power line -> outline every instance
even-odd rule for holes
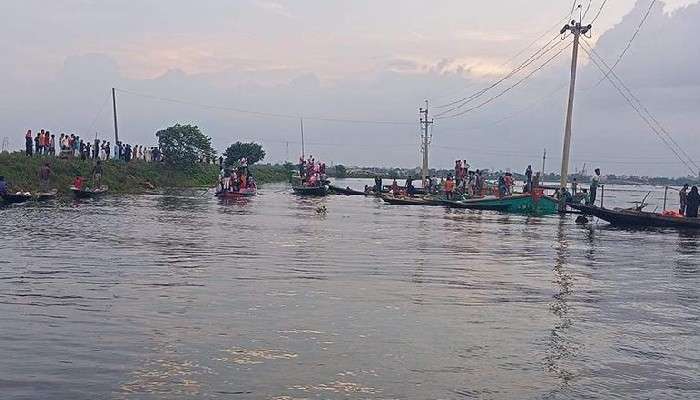
[[[107,96],[102,104],[99,109],[88,129],[88,132],[92,131],[92,130],[95,126],[99,118],[102,114],[104,110],[110,99],[110,98],[111,97]]]
[[[645,115],[639,107],[633,102],[631,97],[634,97],[630,90],[624,84],[618,76],[611,71],[612,75],[620,82],[616,82],[607,75],[607,79],[612,85],[623,97],[627,102],[636,112],[640,117],[661,140],[674,154],[691,172],[694,176],[697,172],[690,164],[692,163],[697,169],[697,165],[686,153],[687,160],[681,156],[677,150],[652,122],[652,119],[658,123],[648,111],[648,109],[644,108],[648,115]],[[593,57],[593,54],[599,57],[596,53],[591,53],[592,50],[586,42],[583,49],[589,56],[594,65],[605,75],[606,70],[602,68],[597,59]],[[670,136],[667,132],[666,133],[674,144],[684,153],[685,153]],[[625,93],[621,86],[625,87],[628,93]],[[639,100],[635,98],[636,101],[643,107],[643,106]],[[600,62],[604,63],[601,57]],[[631,96],[627,96],[629,92]]]
[[[630,48],[632,44],[640,32],[642,27],[648,18],[657,0],[652,0],[642,19],[636,28],[634,33],[627,43],[623,50],[619,55],[614,64],[610,67],[610,71],[603,76],[597,83],[587,90],[589,90],[598,87],[614,70],[624,57]]]
[[[448,110],[442,111],[436,115],[445,114],[453,111],[466,105],[480,97],[489,91],[515,75],[533,63],[541,58],[550,51],[556,47],[559,44],[557,43],[552,47],[552,43],[556,41],[559,36],[558,33],[523,62],[500,79],[468,96],[436,107],[437,108],[445,108],[450,107]]]
[[[592,4],[592,0],[589,0],[586,9],[581,16],[579,21],[583,22],[583,21],[586,17],[591,8]]]
[[[490,86],[479,90],[469,96],[441,105],[435,106],[435,108],[446,108],[455,105],[464,101],[470,101],[482,95],[489,90],[511,77],[524,68],[526,63],[530,62],[536,56],[551,44],[559,35],[559,32],[557,34],[518,66],[496,82]],[[506,66],[516,58],[526,51],[554,29],[558,30],[562,22],[568,22],[569,17],[572,15],[576,7],[578,0],[574,0],[571,11],[561,20],[557,22],[551,27],[546,30],[539,36],[531,42],[524,48],[507,60],[502,66]]]
[[[171,98],[157,96],[135,92],[123,89],[116,89],[117,91],[139,97],[147,98],[161,101],[193,106],[205,109],[213,110],[228,111],[262,117],[289,119],[299,120],[299,115],[286,114],[260,111],[224,106],[212,105]],[[350,119],[330,117],[308,116],[302,116],[306,120],[311,120],[329,122],[345,123],[364,124],[389,125],[415,125],[415,122],[371,120]]]
[[[680,152],[685,156],[688,161],[694,165],[696,169],[700,170],[700,167],[684,149],[676,142],[668,131],[649,110],[633,92],[626,86],[622,80],[614,71],[610,70],[609,66],[601,56],[587,43],[585,44],[589,49],[609,71],[618,81],[621,86],[625,89],[630,96],[656,125],[659,129]]]
[[[521,79],[497,94],[480,103],[475,106],[462,110],[456,114],[446,115],[448,112],[443,112],[435,116],[436,119],[445,119],[458,117],[465,114],[478,109],[492,102],[501,97],[527,80],[535,74],[543,69],[555,59],[562,54],[563,51],[569,48],[571,44],[569,44],[560,48],[553,56],[548,59],[541,65],[526,75]]]
[[[593,24],[595,23],[602,13],[603,10],[607,2],[607,0],[603,0],[595,16],[591,21],[590,23]]]

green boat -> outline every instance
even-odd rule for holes
[[[558,213],[558,203],[556,199],[548,196],[535,197],[529,194],[520,194],[512,196],[500,197],[490,196],[481,198],[471,199],[451,203],[446,205],[459,208],[466,208],[488,210],[495,210],[510,213],[533,215],[549,215]]]

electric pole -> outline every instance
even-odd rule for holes
[[[542,182],[543,182],[545,171],[546,156],[547,152],[545,147],[543,154],[542,164],[542,168],[541,172]]]
[[[117,107],[116,104],[116,93],[115,88],[112,88],[113,111],[114,125],[115,145],[119,142],[118,131]]]
[[[571,24],[566,24],[559,33],[564,34],[569,30],[574,37],[573,42],[571,69],[571,74],[567,112],[564,139],[563,145],[560,186],[560,211],[564,211],[565,207],[565,200],[564,193],[567,185],[572,127],[572,123],[577,67],[577,62],[580,38],[582,34],[584,35],[590,31],[592,25],[582,26],[580,21],[571,20]]]
[[[301,153],[302,159],[305,159],[304,132],[303,118],[300,118],[300,122],[301,138],[301,145],[302,155]]]
[[[423,155],[422,170],[422,182],[423,188],[427,188],[427,179],[429,176],[429,146],[431,142],[431,136],[429,132],[429,127],[434,121],[429,118],[429,105],[428,100],[425,100],[425,109],[421,108],[419,109],[420,119],[420,123],[422,127],[422,151]]]

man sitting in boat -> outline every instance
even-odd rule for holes
[[[0,196],[6,195],[7,193],[7,183],[4,176],[0,176]]]
[[[84,190],[85,182],[84,178],[81,176],[76,176],[76,178],[74,180],[72,185],[73,187],[74,188],[78,190]]]
[[[413,178],[414,177],[410,176],[406,179],[405,189],[407,194],[409,195],[413,195],[415,192],[415,188],[413,185]]]
[[[391,186],[391,191],[394,196],[396,196],[400,194],[400,189],[396,179],[394,179]]]
[[[307,186],[309,187],[313,187],[320,186],[320,179],[319,174],[315,173],[313,173],[309,178],[307,181]]]
[[[230,174],[229,181],[229,192],[238,192],[239,190],[239,182],[238,175],[235,171]]]

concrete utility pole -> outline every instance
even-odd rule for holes
[[[563,193],[567,186],[570,152],[573,110],[577,67],[577,62],[580,38],[582,34],[584,35],[589,32],[592,26],[590,24],[586,26],[582,26],[580,22],[572,20],[570,24],[566,24],[559,33],[563,34],[569,31],[574,36],[571,67],[571,76],[569,92],[563,148],[562,157],[560,188],[561,199],[565,199]],[[560,211],[564,211],[565,205],[564,200],[560,201]]]
[[[300,122],[301,138],[301,145],[302,155],[301,153],[302,159],[305,159],[305,155],[304,136],[304,131],[303,118],[300,118]]]
[[[112,88],[113,111],[114,125],[115,145],[119,142],[118,131],[117,107],[116,104],[116,93],[115,88]]]
[[[429,127],[434,121],[429,118],[429,104],[427,99],[425,102],[425,109],[421,108],[419,109],[420,119],[420,123],[422,127],[422,141],[423,139],[422,148],[423,157],[422,168],[422,184],[425,189],[427,186],[427,179],[429,176],[429,146],[431,142],[431,136],[429,132]]]
[[[543,182],[545,172],[546,156],[547,152],[545,147],[543,154],[542,165],[541,175],[542,179],[541,182]]]

